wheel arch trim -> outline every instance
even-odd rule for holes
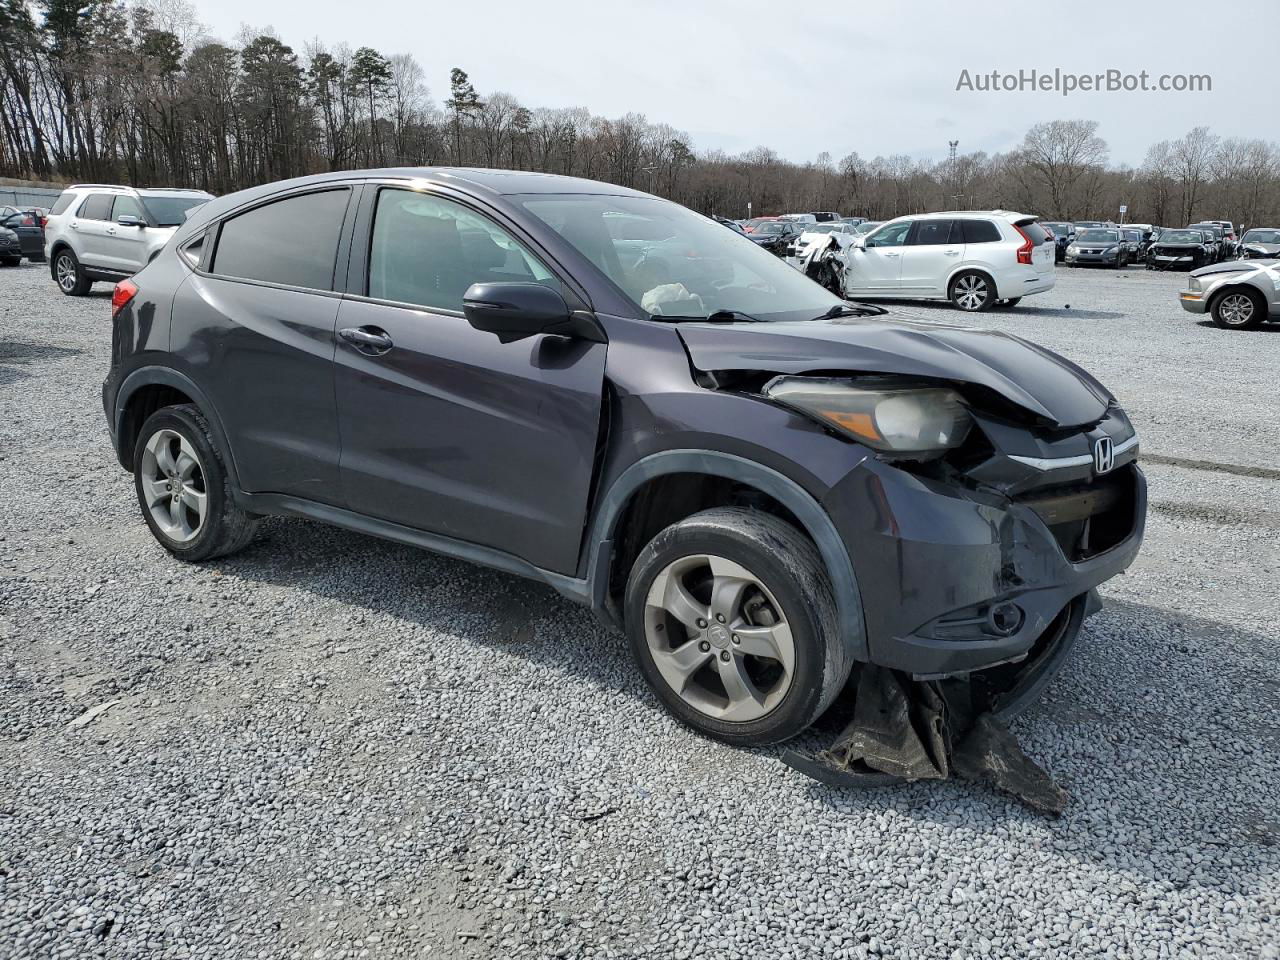
[[[699,473],[733,480],[751,486],[770,496],[790,510],[814,542],[830,577],[837,604],[840,637],[851,660],[866,661],[869,655],[861,597],[850,555],[834,524],[817,500],[795,481],[772,468],[739,456],[712,450],[690,449],[658,452],[633,463],[614,480],[601,499],[593,522],[586,572],[592,607],[612,621],[607,602],[616,527],[632,498],[643,485],[655,478],[676,473]]]
[[[166,386],[182,391],[200,408],[224,456],[224,465],[227,469],[233,490],[239,491],[240,487],[234,454],[216,409],[205,392],[188,376],[172,368],[159,366],[144,366],[133,371],[124,378],[116,392],[112,418],[117,457],[123,465],[128,459],[132,451],[125,451],[122,431],[124,414],[132,397],[140,390],[149,386]]]

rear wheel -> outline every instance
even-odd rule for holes
[[[1231,290],[1218,297],[1212,305],[1211,314],[1214,322],[1220,327],[1234,329],[1251,329],[1257,327],[1267,318],[1267,306],[1261,294],[1255,291],[1243,290]]]
[[[1009,309],[1014,307],[1021,301],[1022,297],[1015,297],[1017,298],[1012,298],[997,300],[994,305],[997,309]]]
[[[953,304],[958,308],[967,312],[976,312],[989,309],[995,301],[995,284],[984,274],[976,272],[966,272],[959,275],[952,281],[949,296]]]
[[[803,731],[827,708],[847,678],[849,667],[837,626],[836,608],[826,571],[813,543],[794,527],[775,516],[744,508],[724,507],[701,512],[663,530],[641,552],[630,573],[625,603],[626,626],[635,659],[650,686],[673,715],[698,731],[728,743],[751,746],[781,742]]]
[[[0,261],[5,266],[19,266],[21,262],[21,257],[7,257]]]
[[[138,437],[133,457],[136,492],[146,523],[159,543],[176,556],[186,561],[199,561],[235,552],[249,543],[256,529],[258,519],[236,506],[224,463],[203,415],[193,404],[162,408],[147,419]]]
[[[74,253],[68,249],[64,249],[55,254],[53,268],[54,277],[60,289],[65,295],[74,296],[81,296],[87,294],[93,283],[85,274]]]

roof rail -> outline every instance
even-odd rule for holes
[[[131,189],[123,185],[115,184],[83,183],[75,183],[67,186],[65,189],[99,188],[114,189]]]

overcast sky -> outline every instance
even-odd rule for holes
[[[1275,111],[1275,9],[1165,0],[1159,3],[1044,0],[943,2],[896,0],[797,3],[793,0],[665,0],[625,3],[585,3],[578,0],[481,0],[469,3],[368,0],[347,4],[294,0],[196,0],[201,17],[218,37],[231,40],[242,25],[272,28],[300,53],[309,40],[372,46],[387,54],[411,52],[425,69],[434,99],[445,100],[450,67],[466,69],[481,94],[508,90],[529,107],[583,106],[606,117],[636,111],[690,133],[696,147],[737,151],[767,144],[789,159],[808,160],[825,150],[837,159],[854,150],[867,157],[900,153],[931,159],[945,158],[948,140],[959,139],[961,152],[1005,150],[1017,144],[1028,126],[1043,120],[1085,118],[1099,121],[1114,164],[1139,165],[1148,145],[1206,123],[1219,135],[1280,139],[1280,112]],[[1088,73],[1116,69],[1132,73],[1212,75],[1211,93],[957,93],[960,74],[1032,70]]]

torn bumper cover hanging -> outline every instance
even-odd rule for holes
[[[798,771],[831,786],[866,787],[948,778],[954,774],[965,780],[986,782],[1013,795],[1037,810],[1056,816],[1064,810],[1068,794],[1023,750],[1004,722],[1036,698],[1061,665],[1079,630],[1092,598],[1080,597],[1066,607],[1025,660],[965,676],[938,680],[914,680],[907,674],[867,664],[861,665],[845,691],[844,712],[853,714],[829,748],[810,754],[788,749],[782,760]]]

